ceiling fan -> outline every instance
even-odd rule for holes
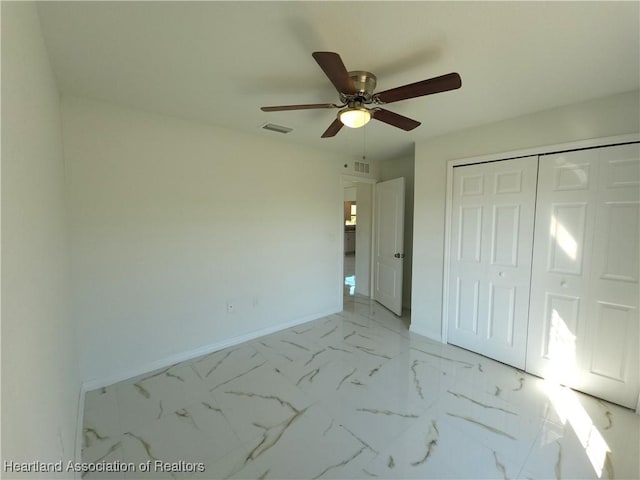
[[[378,93],[373,93],[376,86],[376,75],[366,71],[347,71],[339,55],[333,52],[314,52],[312,55],[338,92],[341,104],[325,103],[261,107],[262,111],[267,112],[311,109],[336,108],[340,109],[336,118],[326,131],[322,134],[322,138],[334,137],[345,125],[352,128],[358,128],[364,126],[372,118],[409,132],[418,126],[420,122],[376,106],[408,99],[457,89],[461,87],[461,79],[458,73],[451,73],[398,87]]]

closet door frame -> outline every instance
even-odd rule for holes
[[[450,273],[449,260],[451,253],[451,239],[454,167],[513,159],[531,156],[558,153],[568,151],[609,146],[635,142],[640,142],[640,134],[628,134],[619,136],[603,137],[565,143],[544,146],[487,155],[449,160],[447,166],[445,213],[445,224],[442,293],[441,342],[446,344],[448,339],[448,317],[449,287]],[[640,413],[640,394],[635,411]]]

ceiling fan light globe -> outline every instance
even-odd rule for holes
[[[350,108],[344,110],[339,113],[339,118],[342,123],[346,126],[352,128],[359,128],[365,125],[370,121],[371,117],[371,113],[367,109],[363,108]]]

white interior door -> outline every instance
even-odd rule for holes
[[[631,408],[636,407],[640,385],[639,360],[639,325],[640,173],[640,147],[634,144],[542,156],[540,161],[527,362],[527,371]]]
[[[375,238],[374,299],[396,314],[401,316],[402,310],[402,290],[404,251],[404,219],[405,179],[402,177],[376,184],[375,195]]]
[[[537,156],[454,168],[448,294],[448,342],[523,369],[526,356],[527,327],[537,168]]]

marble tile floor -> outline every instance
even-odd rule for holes
[[[629,410],[564,388],[549,386],[542,380],[460,348],[435,342],[408,332],[408,318],[397,318],[375,302],[357,297],[345,297],[345,311],[86,394],[85,400],[83,462],[185,462],[202,463],[205,472],[137,472],[103,474],[87,473],[85,478],[174,478],[239,479],[464,478],[469,479],[640,478],[640,417]]]

